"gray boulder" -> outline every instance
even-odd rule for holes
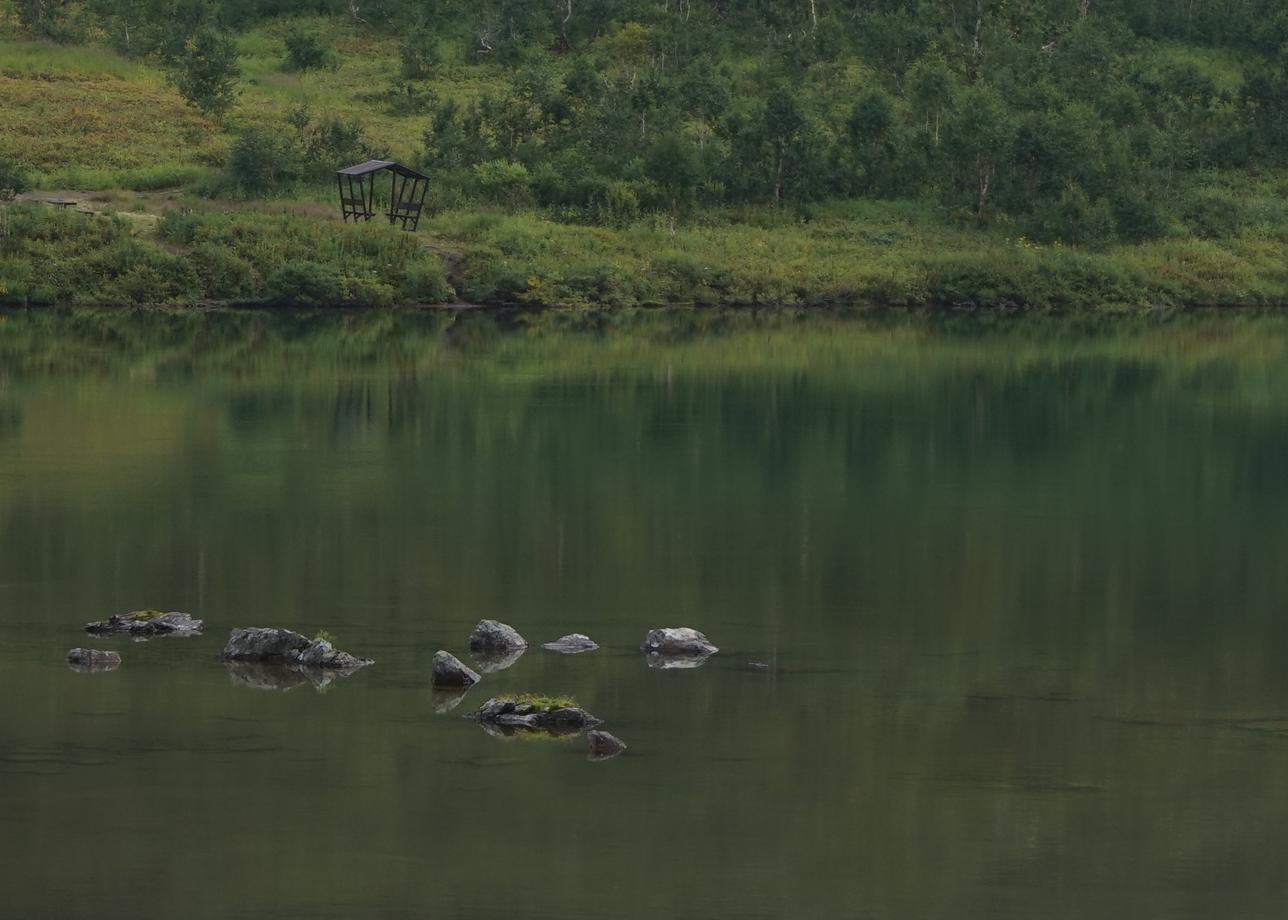
[[[588,749],[588,758],[593,761],[599,761],[611,759],[625,751],[627,746],[620,739],[608,732],[598,730],[594,730],[587,733]]]
[[[595,650],[600,646],[584,634],[574,633],[562,637],[551,642],[545,643],[542,647],[548,650],[566,654],[578,654]]]
[[[311,640],[291,630],[276,628],[239,628],[233,630],[221,656],[224,660],[293,666],[311,669],[342,670],[354,670],[374,663],[372,659],[359,658],[347,652],[336,650],[328,640],[319,638]]]
[[[440,650],[434,654],[432,662],[432,686],[440,688],[467,688],[481,680],[480,675],[466,665],[453,655],[445,651]]]
[[[649,631],[640,650],[650,655],[674,657],[705,658],[720,651],[703,633],[688,627],[677,628],[656,628]]]
[[[84,671],[104,671],[115,670],[122,662],[121,656],[117,652],[92,649],[87,649],[78,647],[69,650],[66,656],[66,660],[73,670]]]
[[[495,620],[483,619],[475,626],[469,638],[469,647],[471,651],[494,655],[527,648],[527,642],[513,627]]]
[[[309,638],[290,630],[277,628],[238,628],[233,630],[221,654],[223,660],[269,663],[298,664],[302,652],[311,645]]]
[[[345,651],[335,649],[328,640],[318,638],[311,641],[307,647],[300,653],[300,664],[306,667],[333,670],[354,670],[374,663],[373,659],[359,658]]]
[[[135,638],[143,639],[161,636],[186,637],[200,635],[204,627],[204,622],[185,613],[175,611],[167,612],[145,610],[113,615],[107,619],[86,624],[84,628],[86,632],[96,635],[125,634]]]
[[[599,724],[600,720],[579,707],[556,705],[542,705],[511,699],[491,698],[478,709],[464,717],[488,725],[547,732],[554,734],[574,734]]]

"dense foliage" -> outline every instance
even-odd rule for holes
[[[1032,239],[1082,245],[1160,237],[1171,222],[1218,236],[1238,205],[1188,196],[1188,178],[1213,170],[1281,164],[1288,135],[1288,13],[1278,0],[786,0],[263,0],[89,0],[89,23],[127,53],[156,56],[174,66],[189,98],[216,114],[227,107],[234,62],[216,36],[281,14],[328,12],[347,29],[385,32],[401,37],[401,66],[384,104],[427,116],[422,165],[434,170],[441,188],[508,206],[536,205],[571,220],[618,223],[649,209],[678,217],[699,206],[808,203],[850,197],[929,197],[972,221],[1009,220]],[[296,29],[285,35],[285,65],[298,71],[331,65],[333,53],[317,35]],[[56,0],[22,0],[18,11],[32,30],[57,35],[73,8]],[[435,74],[464,67],[488,68],[487,89],[465,100],[440,95]]]

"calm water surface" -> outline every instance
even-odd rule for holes
[[[1288,909],[1288,615],[1288,327],[1267,320],[1164,325],[1115,335],[830,324],[532,333],[478,318],[130,317],[0,316],[0,915],[29,918],[893,918],[1282,917]],[[232,626],[324,627],[377,665],[318,692],[244,687],[216,658]],[[570,692],[631,747],[613,762],[588,763],[583,741],[496,740],[459,716],[497,691]],[[536,643],[581,630],[604,650],[567,659],[535,647],[444,714],[428,685],[428,657],[440,647],[462,654],[473,622],[499,617]],[[84,637],[83,622],[139,607],[188,610],[207,619],[204,638],[140,643]],[[696,671],[651,671],[635,648],[653,625],[695,625],[723,649]],[[61,658],[79,643],[120,650],[126,662],[114,673],[74,674]]]

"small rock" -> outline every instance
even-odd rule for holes
[[[345,651],[336,650],[328,640],[317,638],[312,640],[291,630],[276,628],[239,628],[233,630],[221,656],[226,661],[246,661],[270,664],[289,665],[312,669],[341,670],[354,670],[374,663],[373,659],[359,658]]]
[[[126,634],[136,638],[148,638],[156,636],[176,636],[183,637],[200,635],[204,627],[203,621],[181,612],[164,612],[148,610],[112,615],[106,620],[87,623],[84,628],[86,632],[97,635]]]
[[[607,760],[617,756],[626,750],[626,745],[620,739],[608,732],[597,730],[591,730],[587,735],[589,759],[593,761]]]
[[[120,654],[110,651],[80,648],[70,649],[66,656],[66,661],[74,670],[83,671],[107,671],[114,670],[119,667],[122,661]]]
[[[587,636],[583,634],[574,633],[544,644],[542,648],[564,654],[578,654],[595,650],[600,647]]]
[[[678,628],[656,628],[649,631],[640,650],[652,655],[683,657],[699,657],[704,658],[718,652],[718,648],[713,644],[699,631],[686,627]]]
[[[467,666],[453,655],[445,651],[440,650],[434,654],[432,662],[432,686],[442,688],[467,688],[478,682],[481,678],[479,674]]]
[[[328,640],[318,638],[313,640],[300,654],[300,664],[306,667],[327,669],[352,670],[374,664],[373,659],[359,658],[345,651],[335,649]]]
[[[518,649],[526,649],[528,643],[513,627],[495,620],[484,619],[476,625],[469,638],[470,651],[492,653],[509,652]]]
[[[465,717],[487,724],[542,731],[558,734],[573,734],[598,724],[600,720],[579,707],[559,707],[539,708],[509,700],[491,698],[477,710]]]

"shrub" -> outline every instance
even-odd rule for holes
[[[201,243],[193,248],[190,257],[192,265],[201,283],[204,296],[221,300],[244,301],[253,298],[255,291],[254,273],[248,264],[221,245],[213,243]]]
[[[352,275],[341,278],[343,294],[341,303],[374,308],[384,308],[391,307],[397,302],[397,293],[392,285],[367,275]]]
[[[229,178],[242,192],[263,193],[278,189],[301,178],[303,170],[302,155],[297,145],[289,138],[283,138],[259,127],[249,127],[239,135],[230,153],[228,167]]]
[[[455,293],[448,282],[442,263],[437,259],[428,258],[411,262],[406,268],[400,291],[401,296],[408,301],[419,303],[442,303],[451,300]]]
[[[185,303],[193,301],[200,293],[200,281],[187,261],[131,238],[123,238],[108,248],[93,253],[69,265],[68,280],[72,286],[70,292],[74,300],[97,305],[152,305]]]
[[[1092,202],[1080,187],[1075,186],[1064,191],[1059,198],[1053,201],[1045,201],[1036,209],[1031,229],[1034,238],[1045,241],[1061,241],[1076,246],[1083,246],[1107,243],[1113,239],[1115,229],[1113,215],[1108,203],[1101,199]]]
[[[327,68],[335,66],[334,54],[317,33],[299,29],[292,29],[284,35],[283,40],[285,47],[285,68],[297,72]]]
[[[329,266],[314,262],[296,262],[282,265],[269,275],[265,284],[265,299],[277,305],[297,307],[314,307],[340,305],[348,301],[343,280],[337,271]]]
[[[529,172],[521,163],[503,160],[493,160],[474,166],[474,174],[481,193],[487,198],[495,203],[516,207],[528,199]]]
[[[208,27],[203,27],[195,32],[185,43],[172,65],[170,77],[179,93],[191,104],[209,116],[222,117],[232,106],[236,96],[235,80],[239,73],[236,42],[227,34]]]
[[[1166,231],[1167,224],[1164,213],[1155,196],[1146,191],[1136,188],[1129,188],[1121,191],[1116,195],[1113,204],[1113,215],[1119,237],[1127,242],[1140,242],[1161,237]]]
[[[27,175],[21,164],[14,160],[6,157],[0,157],[0,200],[12,200],[17,194],[27,191],[31,186]]]
[[[1235,236],[1244,223],[1244,208],[1238,200],[1226,193],[1216,190],[1203,190],[1189,197],[1182,206],[1182,218],[1196,236],[1209,239],[1221,239]]]
[[[440,61],[437,46],[437,36],[428,26],[421,24],[406,33],[401,42],[400,47],[401,72],[403,77],[410,80],[428,78]]]
[[[631,183],[619,180],[606,182],[596,197],[596,208],[600,221],[615,225],[625,225],[636,219],[640,211],[640,201]]]
[[[338,166],[362,161],[371,158],[371,148],[366,138],[364,126],[356,120],[346,120],[338,115],[324,120],[305,135],[305,155],[310,164],[328,175]]]

